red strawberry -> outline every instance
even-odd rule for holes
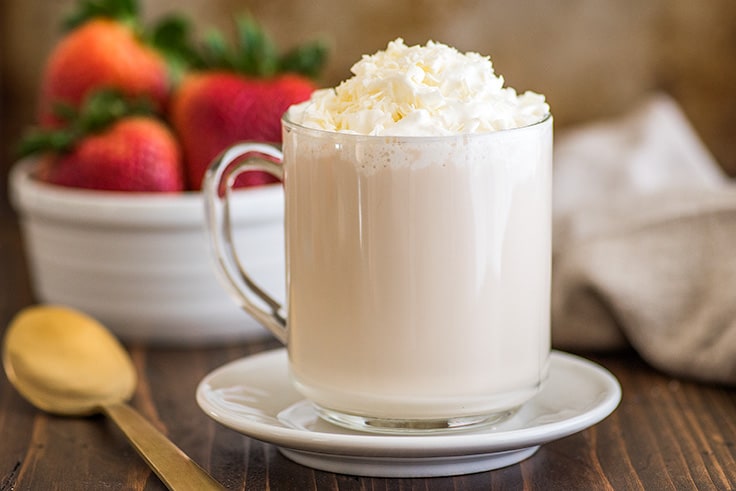
[[[246,20],[239,24],[239,39],[249,43],[241,46],[236,54],[226,53],[222,39],[216,38],[210,45],[209,59],[205,56],[206,68],[185,77],[171,100],[170,119],[180,138],[190,190],[199,189],[204,174],[213,159],[226,148],[243,140],[281,143],[280,118],[290,105],[307,100],[316,87],[310,77],[314,76],[324,61],[324,47],[317,43],[298,49],[279,57],[263,32],[253,22]],[[240,176],[235,186],[253,186],[276,181],[268,173],[250,172]]]
[[[27,140],[27,151],[50,150],[38,177],[53,184],[73,187],[114,191],[156,192],[174,192],[183,190],[184,182],[178,143],[173,134],[162,122],[150,116],[134,114],[132,110],[119,111],[121,100],[108,92],[92,94],[74,124],[63,130],[38,133]]]
[[[244,140],[272,142],[281,142],[280,117],[291,104],[307,100],[315,87],[308,79],[292,74],[281,75],[272,79],[259,79],[228,72],[210,72],[190,75],[184,81],[173,102],[171,117],[182,143],[190,188],[199,189],[205,171],[213,159],[227,147]],[[274,178],[264,172],[250,172],[241,176],[238,186],[251,186],[275,182]]]
[[[97,19],[88,22],[64,38],[51,53],[42,80],[40,106],[40,117],[43,124],[54,122],[53,111],[54,104],[61,102],[77,106],[91,90],[102,87],[116,88],[131,96],[147,95],[163,109],[168,96],[168,79],[166,63],[162,57],[140,43],[131,29],[115,21],[106,19]]]
[[[150,98],[157,110],[164,111],[167,105],[175,69],[181,67],[175,64],[185,64],[190,54],[185,46],[188,26],[182,19],[174,16],[165,18],[149,31],[143,28],[139,21],[137,1],[133,0],[86,0],[81,3],[75,17],[66,22],[71,31],[54,47],[49,56],[42,76],[39,115],[42,125],[52,125],[59,122],[54,113],[54,105],[61,103],[77,107],[91,92],[103,88],[116,90],[128,96]]]
[[[174,192],[183,190],[183,176],[181,171],[179,149],[173,134],[160,121],[140,115],[119,120],[103,133],[84,138],[70,153],[61,155],[49,162],[42,177],[48,182],[59,185],[100,190],[147,192]]]

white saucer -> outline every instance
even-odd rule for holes
[[[212,372],[201,381],[196,392],[197,402],[205,413],[223,425],[256,439],[278,446],[283,455],[300,464],[335,473],[377,477],[423,477],[456,475],[485,471],[514,464],[534,454],[540,445],[573,434],[600,422],[616,408],[621,398],[621,389],[615,377],[599,365],[579,357],[556,351],[552,352],[549,376],[542,390],[513,417],[497,425],[471,431],[412,436],[400,435],[377,435],[340,428],[320,419],[312,407],[290,384],[286,349],[281,348],[234,361]]]

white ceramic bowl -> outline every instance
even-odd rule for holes
[[[142,194],[89,191],[50,185],[33,179],[34,161],[18,162],[11,171],[9,182],[11,201],[19,217],[35,296],[39,302],[61,304],[77,308],[95,317],[126,342],[141,341],[160,344],[213,344],[267,335],[265,330],[236,304],[218,278],[205,230],[202,193],[164,194],[147,193]],[[254,279],[276,298],[284,299],[283,218],[283,193],[280,184],[234,192],[231,211],[236,249]]]

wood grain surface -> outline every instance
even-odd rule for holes
[[[287,460],[274,446],[245,437],[210,420],[198,407],[194,398],[195,388],[204,375],[227,362],[263,350],[279,346],[269,338],[250,343],[200,349],[164,349],[137,345],[129,346],[141,382],[131,403],[229,490],[467,490],[490,489],[515,490],[736,490],[736,392],[731,388],[702,385],[661,375],[643,363],[635,353],[594,354],[582,353],[615,373],[623,388],[623,401],[617,410],[604,421],[587,430],[543,446],[533,457],[516,465],[494,471],[455,477],[423,479],[394,479],[362,478],[313,470]],[[0,490],[158,490],[165,489],[113,425],[101,416],[80,419],[49,416],[36,410],[16,393],[3,374],[0,378]],[[17,310],[32,302],[22,245],[13,214],[0,204],[0,319],[2,331]]]

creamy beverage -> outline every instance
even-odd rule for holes
[[[285,333],[292,378],[298,390],[315,404],[327,420],[378,431],[431,430],[494,421],[510,413],[534,395],[546,377],[550,345],[551,198],[552,120],[543,96],[530,92],[519,95],[495,75],[489,58],[430,42],[425,46],[406,46],[400,38],[372,56],[366,56],[353,67],[354,76],[335,88],[316,91],[310,100],[291,108],[284,117],[283,166],[286,205],[285,210],[288,312]]]
[[[300,391],[326,408],[384,418],[441,418],[448,415],[472,416],[516,407],[535,393],[546,371],[549,348],[550,217],[550,123],[544,123],[511,132],[433,139],[331,137],[286,131],[285,137],[299,140],[286,143],[287,256],[291,371]]]

